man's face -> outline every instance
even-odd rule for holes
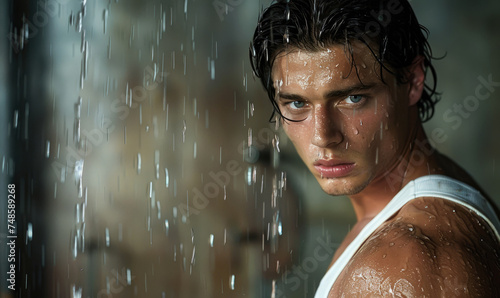
[[[303,120],[299,122],[283,121],[283,127],[302,159],[318,181],[325,192],[332,195],[351,195],[360,192],[372,181],[385,173],[396,165],[409,138],[410,131],[408,85],[397,84],[395,77],[384,70],[385,83],[380,80],[380,67],[367,47],[356,42],[353,46],[353,57],[357,68],[354,68],[342,45],[335,45],[321,51],[314,52],[302,51],[297,49],[278,56],[273,66],[272,75],[278,104],[283,115],[291,120]]]

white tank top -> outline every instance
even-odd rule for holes
[[[327,272],[321,281],[314,298],[326,298],[337,278],[354,255],[369,236],[382,224],[398,211],[406,204],[415,198],[426,197],[433,197],[440,198],[452,201],[474,211],[488,223],[500,242],[500,221],[488,201],[475,189],[468,185],[454,179],[440,175],[431,175],[421,177],[409,182],[387,205],[384,209],[365,226],[358,235],[347,247],[331,268]]]

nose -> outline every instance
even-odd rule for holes
[[[315,107],[314,116],[314,121],[313,134],[311,142],[314,145],[319,147],[324,148],[335,146],[343,142],[343,135],[341,130],[335,120],[334,114],[328,107],[324,106]]]

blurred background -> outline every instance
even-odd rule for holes
[[[16,196],[16,292],[8,290],[7,225],[0,225],[0,297],[311,297],[330,262],[331,256],[356,219],[347,198],[325,196],[279,128],[268,121],[272,111],[264,90],[254,78],[248,60],[248,48],[260,10],[269,4],[269,0],[150,0],[21,0],[0,2],[0,126],[1,190],[0,222],[7,222],[7,184],[15,184]],[[500,82],[500,42],[496,31],[500,26],[500,2],[488,0],[479,5],[463,0],[445,1],[415,0],[411,2],[421,23],[428,27],[435,57],[447,56],[434,62],[438,73],[438,90],[443,94],[433,119],[424,125],[435,146],[465,167],[496,202],[500,202],[500,141],[496,128],[499,124],[500,96],[499,83],[488,84],[486,95],[475,90],[486,81]]]

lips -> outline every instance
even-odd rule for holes
[[[335,160],[320,160],[316,161],[313,165],[315,169],[319,172],[322,178],[339,178],[347,175],[355,168],[355,163],[346,162],[342,161]]]

